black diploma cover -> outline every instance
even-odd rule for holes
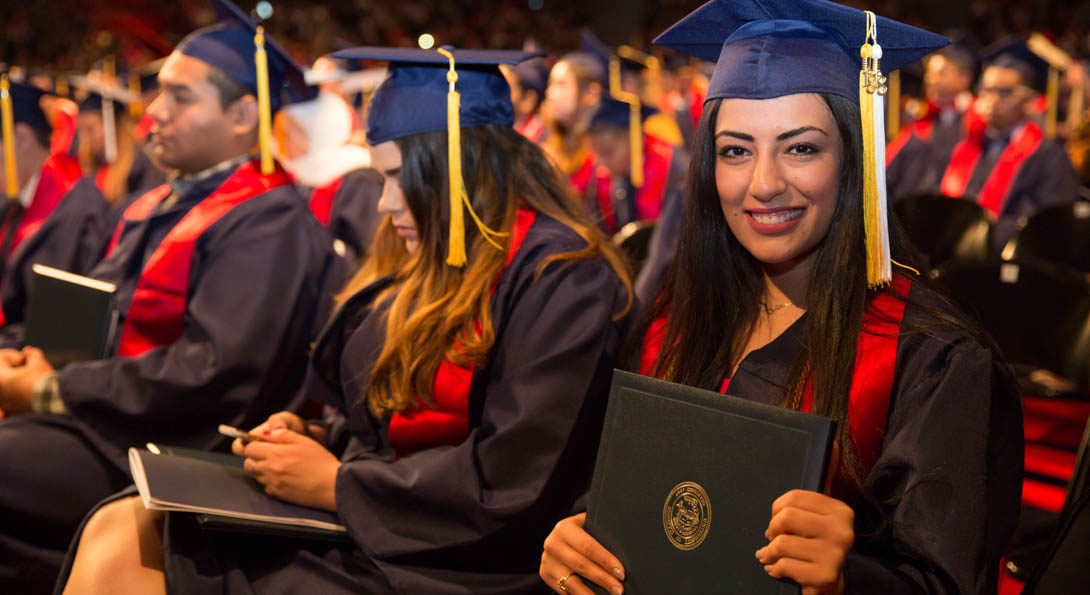
[[[798,593],[797,585],[769,577],[753,554],[768,542],[764,536],[774,500],[791,489],[821,490],[836,426],[834,420],[615,370],[606,418],[591,489],[585,529],[620,559],[626,569],[625,593],[630,595],[736,593],[749,595]]]

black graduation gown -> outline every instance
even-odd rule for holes
[[[4,330],[3,346],[16,346],[22,342],[20,322],[24,322],[34,264],[41,264],[83,275],[87,274],[98,261],[98,247],[109,234],[107,219],[108,205],[90,178],[83,177],[73,186],[35,234],[22,243],[12,256],[5,270],[0,296],[6,325],[16,325]]]
[[[0,582],[0,593],[49,592],[69,542],[81,519],[97,501],[131,483],[125,449],[152,441],[204,449],[226,448],[229,440],[216,432],[217,423],[251,428],[272,412],[290,407],[305,374],[306,350],[331,292],[325,285],[327,270],[335,262],[329,233],[317,223],[294,188],[285,185],[239,205],[207,229],[197,240],[190,273],[183,336],[172,345],[152,349],[138,357],[72,363],[57,372],[60,392],[72,415],[28,415],[0,420]],[[90,276],[116,284],[119,312],[127,312],[143,263],[182,216],[223,182],[229,171],[197,184],[172,207],[136,223],[129,223],[114,253],[91,271]]]
[[[939,193],[941,180],[954,148],[962,136],[963,115],[958,115],[945,121],[939,116],[933,124],[930,139],[925,141],[913,134],[887,167],[886,176],[888,193],[891,201],[915,195]]]
[[[1026,159],[1012,181],[1004,204],[993,230],[993,246],[997,254],[1017,232],[1030,216],[1049,207],[1071,203],[1078,199],[1080,180],[1064,148],[1054,140],[1044,139],[1036,151]],[[997,155],[990,159],[985,154],[975,169],[965,195],[975,196],[996,164]]]
[[[1023,450],[1020,402],[1009,370],[992,352],[966,337],[946,332],[934,337],[913,329],[928,328],[928,313],[909,302],[897,348],[895,375],[887,427],[879,458],[863,483],[863,500],[854,503],[856,539],[844,568],[847,593],[894,595],[904,593],[995,593],[1000,557],[1014,529],[1019,514]],[[781,393],[804,326],[800,320],[773,342],[747,356],[728,386],[731,395],[772,403]],[[935,305],[938,300],[916,288],[910,298]]]
[[[351,171],[344,175],[340,186],[334,196],[328,227],[334,238],[343,242],[346,249],[346,257],[352,263],[358,265],[366,255],[383,216],[378,212],[377,205],[383,189],[383,178],[376,170],[364,168]]]
[[[191,515],[171,514],[166,539],[168,585],[177,592],[322,592],[465,594],[537,592],[542,586],[537,576],[542,541],[557,521],[570,514],[589,486],[612,371],[626,322],[612,319],[626,304],[622,284],[602,259],[551,265],[536,279],[537,264],[546,256],[586,245],[569,229],[541,214],[494,291],[492,305],[496,341],[486,364],[474,372],[470,394],[470,435],[459,445],[426,449],[395,460],[385,440],[385,423],[372,419],[359,399],[384,336],[380,313],[363,311],[370,296],[350,300],[330,327],[347,338],[331,360],[318,363],[315,376],[339,378],[335,387],[317,381],[310,385],[338,408],[333,442],[343,461],[335,484],[338,515],[349,529],[351,546],[266,537],[258,538],[197,531]]]

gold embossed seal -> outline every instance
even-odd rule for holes
[[[712,509],[710,500],[705,490],[696,482],[686,481],[678,484],[670,490],[663,507],[663,526],[667,539],[680,550],[692,550],[700,546],[708,534],[712,519]]]

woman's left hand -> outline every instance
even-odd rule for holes
[[[335,494],[335,484],[340,462],[329,450],[311,438],[287,429],[276,429],[263,436],[263,440],[246,442],[242,453],[246,458],[243,468],[264,485],[267,493],[282,500],[298,504],[332,511],[336,509]]]
[[[765,535],[770,543],[757,551],[756,556],[770,576],[795,580],[802,588],[802,595],[838,595],[844,592],[843,568],[847,554],[854,544],[854,511],[844,502],[813,491],[793,490],[784,494],[773,503],[771,520]]]

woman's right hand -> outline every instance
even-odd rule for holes
[[[613,595],[621,595],[623,591],[624,570],[619,560],[608,551],[584,530],[586,513],[582,513],[559,521],[545,541],[539,575],[548,586],[558,593],[569,593],[575,595],[589,595],[593,593],[583,583],[588,581],[598,585]]]

